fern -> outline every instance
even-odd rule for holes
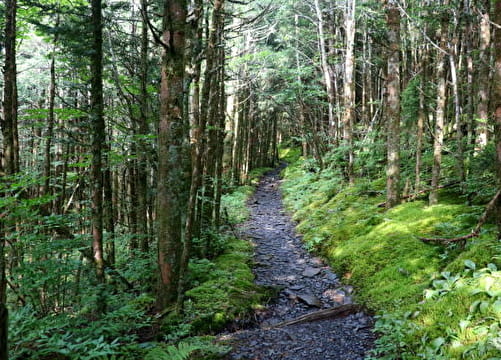
[[[185,360],[189,359],[190,355],[194,352],[201,349],[200,344],[179,343],[177,346],[170,345],[165,349],[157,347],[148,352],[144,360]]]

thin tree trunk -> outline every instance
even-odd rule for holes
[[[100,314],[106,311],[104,260],[103,253],[103,204],[102,149],[105,139],[104,107],[103,94],[103,82],[102,75],[103,67],[102,63],[103,59],[102,42],[102,5],[101,0],[91,0],[92,14],[93,38],[93,53],[91,57],[91,112],[90,114],[93,134],[92,139],[92,161],[91,166],[92,200],[92,213],[91,217],[92,235],[92,247],[98,285],[97,292],[97,310]]]
[[[387,156],[386,207],[391,208],[398,204],[400,200],[400,99],[400,11],[393,1],[385,0],[386,19],[388,31],[389,48],[387,74],[387,99],[386,107],[388,136],[387,139]]]
[[[140,67],[140,112],[138,130],[141,137],[138,144],[139,148],[137,172],[137,200],[138,204],[137,217],[138,222],[137,227],[137,231],[140,237],[140,247],[143,253],[147,253],[149,248],[148,223],[148,177],[147,173],[148,167],[148,159],[149,147],[144,137],[149,134],[148,121],[148,112],[149,100],[147,84],[148,84],[148,26],[146,18],[148,4],[147,0],[141,0],[141,6],[143,14],[141,38]]]
[[[57,35],[54,40],[53,50],[51,55],[50,72],[49,99],[48,119],[46,139],[44,153],[44,163],[43,172],[44,182],[42,190],[42,195],[49,195],[50,193],[51,170],[52,164],[52,157],[51,150],[54,133],[55,115],[54,109],[55,105],[56,86],[55,67],[55,61],[57,41]],[[59,23],[59,19],[56,20],[56,27]]]
[[[498,189],[501,189],[501,31],[498,27],[495,32],[494,41],[494,48],[496,52],[494,70],[494,80],[493,95],[494,93],[493,102],[495,123],[496,149],[498,183]],[[498,24],[501,24],[501,1],[497,0],[494,6],[494,17],[493,21]],[[501,240],[501,201],[498,196],[497,207],[497,212],[496,216],[498,228],[498,239]]]
[[[488,139],[488,123],[489,113],[490,65],[490,47],[491,43],[490,18],[490,4],[491,0],[482,0],[483,9],[482,10],[480,24],[480,42],[479,51],[480,59],[478,79],[478,92],[479,96],[478,101],[478,118],[476,126],[476,151],[479,151],[486,146]]]
[[[435,116],[435,129],[434,136],[433,157],[432,176],[431,185],[432,189],[429,196],[429,204],[433,205],[438,203],[438,188],[440,180],[442,158],[442,154],[444,131],[446,112],[447,73],[446,68],[446,57],[445,53],[447,41],[448,17],[443,15],[439,33],[440,47],[437,54],[436,65],[437,91],[437,96]],[[443,3],[448,6],[448,0]]]
[[[355,60],[354,48],[355,42],[355,16],[356,0],[346,0],[347,7],[345,17],[346,39],[345,77],[344,80],[344,111],[342,123],[343,123],[343,137],[344,143],[347,148],[347,163],[346,174],[350,184],[354,184],[354,168],[353,129],[356,114],[355,111]]]
[[[334,75],[332,67],[328,62],[328,56],[326,48],[326,37],[324,33],[324,18],[319,0],[315,0],[315,8],[317,19],[318,42],[320,51],[322,72],[323,74],[328,101],[328,127],[331,138],[330,140],[334,142],[336,131],[335,106],[336,98],[334,86]]]

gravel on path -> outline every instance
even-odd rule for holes
[[[304,249],[301,239],[295,232],[295,225],[283,208],[280,190],[279,168],[266,174],[262,179],[254,195],[248,202],[251,214],[248,221],[241,226],[242,237],[252,240],[255,244],[255,266],[256,284],[273,287],[278,290],[278,296],[263,310],[255,313],[256,325],[245,329],[219,335],[220,340],[231,343],[233,349],[227,357],[228,360],[248,359],[257,360],[285,359],[290,360],[363,360],[368,350],[372,348],[375,337],[372,331],[373,319],[365,313],[361,312],[344,317],[291,325],[279,328],[270,328],[270,326],[322,309],[344,304],[351,304],[353,288],[340,283],[339,279],[321,259],[310,254]]]

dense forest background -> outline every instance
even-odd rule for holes
[[[488,242],[482,253],[483,266],[499,264],[499,240],[494,225],[501,226],[499,183],[501,176],[501,1],[497,0],[331,0],[281,1],[199,0],[109,0],[7,0],[0,4],[2,111],[0,269],[0,359],[7,359],[7,332],[11,358],[51,359],[88,358],[162,358],[160,354],[204,351],[213,355],[223,350],[201,335],[195,341],[178,343],[191,336],[208,334],[265,297],[246,277],[247,301],[225,308],[223,318],[215,319],[213,307],[232,292],[228,286],[214,295],[214,284],[206,284],[205,274],[213,272],[220,281],[226,281],[216,266],[233,266],[217,260],[224,253],[246,252],[232,235],[233,224],[243,220],[248,183],[265,168],[277,166],[280,155],[303,159],[298,168],[304,181],[328,180],[330,190],[321,194],[323,203],[329,201],[341,187],[358,186],[365,196],[378,198],[379,212],[425,196],[427,205],[439,207],[453,198],[464,206],[465,222],[433,233],[416,234],[456,255],[480,238]],[[500,291],[489,294],[484,310],[499,315]],[[324,235],[311,237],[311,247],[321,249]],[[497,319],[485,330],[495,339]],[[295,195],[307,197],[314,189],[310,187]],[[492,354],[492,344],[488,342],[484,354]],[[156,342],[179,346],[164,348]]]

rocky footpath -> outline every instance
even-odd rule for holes
[[[260,360],[270,359],[307,360],[362,360],[367,352],[372,346],[374,339],[372,331],[373,319],[362,311],[355,311],[351,308],[353,287],[341,285],[338,278],[322,260],[309,254],[303,247],[300,237],[295,233],[295,226],[283,208],[279,185],[280,180],[278,170],[274,170],[264,176],[249,204],[251,215],[249,219],[241,228],[241,236],[255,243],[255,265],[256,283],[276,289],[278,294],[266,308],[255,313],[255,325],[220,335],[221,340],[232,344],[234,350],[228,355],[227,360],[247,359]],[[283,324],[284,322],[303,317],[307,314],[322,313],[339,306],[347,307],[349,315],[341,317],[336,316],[314,321],[306,321],[290,325]]]

